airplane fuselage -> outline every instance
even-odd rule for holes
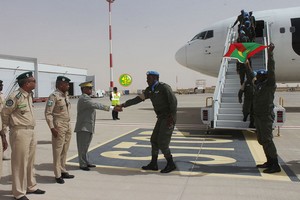
[[[258,11],[254,13],[257,23],[257,29],[262,29],[257,31],[258,36],[264,37],[267,27],[269,34],[268,43],[273,42],[275,45],[274,55],[276,66],[276,76],[277,82],[300,82],[300,7],[295,8],[291,8],[276,10]],[[175,57],[178,63],[186,67],[202,73],[208,75],[216,77],[218,76],[219,69],[224,53],[224,46],[228,30],[237,17],[232,17],[214,24],[208,27],[195,36],[193,39],[177,51]]]

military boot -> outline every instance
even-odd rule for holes
[[[152,155],[152,157],[151,161],[148,165],[144,166],[142,166],[142,169],[145,170],[150,170],[157,171],[158,169],[157,161],[158,157],[157,155],[155,156]]]
[[[268,168],[263,171],[265,173],[276,173],[281,171],[281,169],[278,163],[278,159],[277,158],[273,158],[272,160],[271,158],[271,164]]]
[[[266,163],[256,165],[257,168],[266,168],[270,167],[272,163],[271,162],[271,158],[269,156],[265,156],[267,157],[267,162],[264,162]]]
[[[170,157],[166,157],[167,163],[166,167],[159,172],[163,173],[168,173],[176,169],[176,166],[173,160],[172,155]]]

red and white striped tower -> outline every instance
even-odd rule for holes
[[[109,4],[109,36],[110,52],[109,56],[110,64],[110,92],[114,91],[113,90],[114,85],[113,80],[113,65],[112,48],[112,36],[111,19],[111,4],[115,1],[113,0],[106,0]]]

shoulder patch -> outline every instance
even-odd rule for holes
[[[20,91],[15,97],[18,99],[21,97],[22,93]]]
[[[47,105],[47,106],[51,107],[53,104],[53,100],[48,100]]]
[[[9,99],[7,100],[5,105],[9,107],[13,105],[14,103],[15,102],[11,99]]]

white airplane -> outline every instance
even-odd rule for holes
[[[256,38],[262,37],[264,32],[263,30],[267,25],[269,28],[270,42],[275,43],[274,57],[276,64],[276,80],[283,83],[290,82],[300,82],[300,7],[294,7],[296,8],[291,8],[270,10],[253,12],[253,15],[256,19]],[[218,75],[220,65],[224,52],[224,46],[228,29],[235,21],[237,17],[232,17],[214,24],[213,24],[202,31],[198,34],[190,41],[176,52],[175,58],[177,62],[186,67],[207,75],[217,77]],[[237,25],[235,27],[237,30]]]

